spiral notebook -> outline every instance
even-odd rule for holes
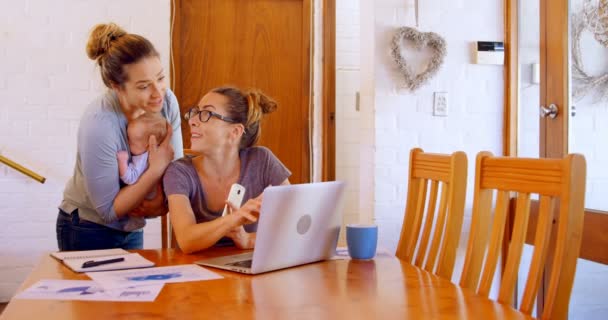
[[[74,251],[54,252],[50,255],[61,261],[72,270],[76,272],[85,272],[104,271],[128,269],[152,267],[156,264],[153,262],[146,259],[137,253],[131,253],[123,249],[116,249],[93,250],[85,251]],[[116,262],[98,265],[97,266],[85,268],[83,264],[89,261],[106,261],[116,258],[124,258],[123,261]]]

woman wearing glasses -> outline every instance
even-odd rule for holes
[[[271,98],[256,90],[245,92],[233,87],[216,88],[205,95],[197,105],[189,110],[185,116],[189,123],[191,134],[191,148],[198,156],[183,158],[170,164],[163,178],[163,183],[168,202],[171,222],[179,245],[182,251],[189,253],[205,249],[214,245],[226,237],[231,239],[238,248],[252,248],[255,243],[255,234],[264,188],[270,185],[289,184],[288,177],[292,174],[267,148],[254,146],[260,136],[261,131],[260,122],[264,115],[277,109],[277,105]],[[231,214],[221,216],[231,187],[235,183],[245,186],[245,192],[242,208],[237,209],[228,204],[231,208]]]
[[[136,249],[143,247],[143,234],[144,218],[166,214],[167,210],[162,192],[156,192],[154,199],[144,200],[145,196],[155,188],[160,191],[160,181],[165,170],[174,157],[179,158],[183,153],[178,104],[174,94],[166,88],[164,71],[157,51],[147,39],[138,35],[127,33],[114,23],[95,25],[87,44],[87,55],[99,65],[102,80],[109,90],[89,104],[81,119],[77,137],[77,155],[74,174],[65,187],[63,200],[60,204],[56,227],[59,250],[84,250],[113,248]],[[145,113],[158,113],[168,120],[167,135],[163,141],[156,141],[155,137],[149,138],[148,157],[149,167],[133,185],[125,186],[120,183],[117,156],[118,151],[129,150],[126,129],[128,122]]]

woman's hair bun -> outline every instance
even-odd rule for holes
[[[277,109],[277,102],[262,92],[258,90],[252,90],[248,93],[252,100],[254,108],[258,108],[265,114],[273,112]]]
[[[116,40],[127,33],[127,32],[115,23],[109,23],[107,24],[99,24],[93,27],[91,32],[87,43],[86,50],[88,57],[93,60],[97,60],[110,50],[112,42]]]

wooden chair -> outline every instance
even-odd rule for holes
[[[519,309],[526,314],[531,314],[541,280],[547,257],[552,257],[548,288],[545,292],[545,299],[541,319],[559,319],[567,317],[568,306],[580,247],[583,222],[586,166],[583,155],[573,154],[561,159],[532,159],[501,157],[494,157],[491,153],[482,152],[477,155],[472,225],[460,285],[474,290],[484,296],[488,296],[490,290],[502,244],[511,193],[517,193],[514,221],[503,272],[499,290],[498,302],[511,305],[513,301],[519,266],[528,225],[531,194],[539,194],[539,214],[534,241],[534,249],[527,280]],[[559,214],[554,217],[557,199],[559,199]],[[557,223],[556,234],[551,232],[553,223]],[[549,243],[552,236],[555,244],[551,249]],[[496,193],[495,210],[492,212],[495,191]]]
[[[174,231],[173,230],[169,219],[168,214],[164,216],[163,215],[161,222],[161,233],[162,241],[161,239],[163,249],[171,248],[174,249],[178,248],[178,246]]]
[[[467,158],[464,152],[456,152],[451,155],[424,153],[422,149],[411,149],[410,156],[408,192],[404,218],[400,238],[395,256],[446,279],[451,279],[458,245],[460,237],[464,211],[467,175]],[[429,242],[433,225],[435,225],[429,251]],[[439,210],[437,211],[437,201],[439,192]],[[423,218],[424,227],[420,235]]]

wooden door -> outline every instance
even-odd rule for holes
[[[278,110],[266,117],[262,124],[262,135],[258,144],[270,148],[275,154],[293,173],[289,180],[293,183],[310,182],[310,160],[311,78],[311,5],[309,0],[176,0],[172,9],[175,15],[172,33],[174,89],[182,112],[195,105],[202,96],[212,88],[230,84],[244,88],[255,87],[276,99],[279,105]],[[182,130],[185,148],[190,147],[188,123],[182,122]]]
[[[540,88],[540,104],[545,108],[554,105],[559,109],[556,116],[552,117],[548,115],[540,117],[539,148],[539,157],[556,158],[564,157],[568,152],[568,145],[567,132],[569,117],[569,111],[571,103],[570,99],[568,71],[569,61],[569,21],[568,17],[569,0],[550,1],[546,0],[540,0],[540,44],[541,50],[540,63],[541,75]]]

